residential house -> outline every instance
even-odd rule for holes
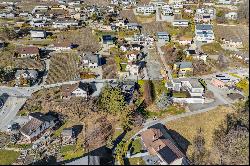
[[[127,29],[132,30],[139,30],[141,26],[139,24],[135,23],[127,23],[126,26]]]
[[[129,62],[136,61],[138,60],[138,52],[134,51],[133,52],[129,52],[126,56],[127,57]]]
[[[164,5],[164,7],[163,5],[161,9],[162,15],[167,16],[173,16],[174,14],[173,13],[174,11],[172,6],[168,5]]]
[[[236,12],[230,12],[225,14],[225,18],[229,20],[237,20],[238,18],[238,13]]]
[[[216,76],[212,78],[215,79],[216,79],[221,81],[225,83],[226,86],[232,86],[239,82],[240,80],[240,78],[238,78],[226,73],[227,74],[220,74],[214,75]]]
[[[110,35],[103,35],[102,38],[102,43],[106,45],[113,45],[114,43],[114,37],[113,37]]]
[[[238,93],[231,93],[227,94],[227,97],[231,99],[233,101],[245,100],[244,99],[246,98],[244,96]]]
[[[32,142],[39,138],[47,129],[54,127],[56,122],[56,118],[50,115],[45,115],[39,112],[37,112],[29,114],[29,119],[28,123],[27,123],[22,127],[21,127],[20,131],[23,136],[30,142]]]
[[[72,50],[73,46],[73,44],[67,41],[62,41],[64,42],[58,42],[53,44],[51,49],[55,51],[68,51]]]
[[[185,51],[186,55],[186,57],[192,57],[193,59],[202,60],[205,62],[206,62],[208,55],[204,53],[200,52],[197,52],[197,50],[192,48],[190,48]]]
[[[15,52],[15,56],[19,58],[38,58],[39,54],[39,48],[34,46],[29,46],[25,47],[17,48]]]
[[[140,68],[140,66],[139,65],[135,63],[129,62],[127,65],[125,70],[129,72],[129,75],[135,76],[139,76]]]
[[[137,6],[136,11],[136,13],[144,15],[148,15],[153,14],[156,12],[156,8],[152,5],[146,5],[142,6]]]
[[[79,26],[79,22],[78,20],[68,19],[70,20],[63,19],[59,19],[61,20],[57,20],[53,21],[53,23],[52,27],[58,29],[56,28],[63,29],[72,27],[76,27]]]
[[[174,79],[170,82],[166,84],[166,87],[170,90],[174,91],[175,92],[185,91],[189,93],[190,98],[203,98],[203,97],[205,90],[204,88],[197,78],[177,78],[179,79]]]
[[[181,77],[182,76],[184,76],[188,73],[192,73],[193,71],[193,67],[192,62],[178,62],[174,64],[174,68],[173,69],[179,73],[177,74]]]
[[[81,62],[84,67],[92,68],[96,68],[99,67],[100,63],[100,55],[98,54],[96,54],[89,52],[85,53],[81,56]]]
[[[232,4],[232,0],[217,0],[218,2],[216,3],[221,4],[228,5]]]
[[[158,41],[161,42],[169,42],[170,40],[170,35],[166,32],[158,32],[157,35]]]
[[[169,0],[169,2],[167,3],[172,4],[182,4],[187,0]]]
[[[163,133],[166,133],[160,130],[162,129],[151,127],[141,133],[141,138],[143,143],[150,155],[159,157],[155,164],[158,165],[189,165],[189,163],[186,157],[177,146],[174,142],[172,138],[170,136],[168,137],[164,136],[167,135]]]
[[[79,82],[75,84],[64,85],[63,84],[61,88],[62,94],[61,98],[64,99],[68,99],[72,97],[80,97],[87,98],[93,91],[91,84],[87,83]]]
[[[215,20],[216,14],[216,10],[213,8],[200,8],[196,10],[195,18],[194,19],[196,23],[210,23],[214,18]]]
[[[46,31],[40,30],[32,30],[30,31],[31,37],[32,38],[37,38],[35,39],[39,38],[37,39],[42,39],[46,38]]]
[[[172,22],[172,26],[177,27],[188,27],[189,25],[189,20],[175,20]]]
[[[165,0],[151,0],[149,3],[149,5],[152,5],[156,7],[161,7],[167,4],[167,3],[163,1]]]
[[[226,36],[223,38],[221,38],[222,46],[225,48],[231,49],[234,48],[243,48],[243,43],[241,38],[237,36]]]
[[[215,78],[212,78],[211,82],[210,83],[216,87],[219,88],[224,88],[226,85],[224,82]]]
[[[73,127],[69,128],[64,128],[62,132],[61,133],[62,143],[63,145],[70,144],[74,144],[76,140],[76,134]]]
[[[249,64],[249,52],[248,51],[242,52],[244,51],[238,51],[234,53],[229,56],[232,57],[236,58],[240,60],[242,60],[246,63]]]
[[[31,22],[30,20],[30,25],[33,27],[43,27],[47,26],[47,21],[45,19],[41,18],[32,18]]]
[[[193,37],[189,36],[181,36],[178,40],[178,42],[182,45],[191,45],[193,42]]]
[[[215,38],[212,25],[208,24],[197,24],[195,27],[195,36],[196,40],[204,43],[210,43],[214,41],[215,39]]]
[[[15,74],[16,81],[16,85],[20,85],[24,86],[28,85],[30,86],[34,85],[37,81],[38,77],[38,72],[35,70],[30,70],[26,69],[28,70],[17,70]]]

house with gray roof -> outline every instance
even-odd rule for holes
[[[92,68],[96,68],[100,66],[100,56],[101,55],[90,52],[86,52],[88,53],[84,53],[81,57],[81,62],[84,67]]]
[[[214,41],[215,39],[215,38],[212,25],[210,24],[197,24],[195,27],[195,37],[197,41],[204,43],[210,43]]]
[[[30,142],[32,142],[39,138],[48,128],[51,128],[55,126],[55,122],[56,118],[50,115],[45,115],[39,112],[37,112],[29,114],[29,121],[22,127],[21,127],[20,131],[23,136]]]

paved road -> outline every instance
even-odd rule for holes
[[[0,130],[6,130],[8,125],[15,117],[17,113],[20,109],[25,103],[27,99],[25,98],[9,97],[6,102],[4,106],[0,111]]]

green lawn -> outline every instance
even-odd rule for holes
[[[11,148],[15,148],[28,149],[32,147],[32,144],[9,144],[8,147]]]
[[[140,153],[142,147],[141,144],[141,140],[139,139],[137,139],[132,142],[131,151],[132,155],[139,153]]]
[[[184,92],[174,92],[173,95],[173,97],[178,98],[184,98],[188,97],[186,93]]]
[[[20,154],[20,152],[5,150],[0,150],[0,165],[11,165],[12,163],[16,161]]]
[[[211,43],[202,45],[202,47],[201,47],[204,52],[208,54],[217,54],[223,51],[224,51],[224,50],[219,43],[213,42],[215,43]]]
[[[60,151],[63,156],[64,160],[68,160],[76,158],[83,156],[84,152],[84,149],[80,147],[79,147],[76,145],[65,145],[67,146],[63,146],[61,149],[61,151]]]
[[[145,165],[145,163],[143,159],[141,158],[130,158],[129,161],[129,165]]]
[[[243,79],[239,81],[236,85],[237,88],[241,89],[245,96],[249,96],[249,80],[245,79]]]
[[[180,108],[173,106],[169,106],[166,111],[171,114],[173,115],[177,115],[185,112],[185,109],[184,108]]]

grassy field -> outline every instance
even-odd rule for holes
[[[197,130],[199,130],[201,127],[204,132],[204,135],[206,143],[205,145],[208,149],[211,148],[212,142],[212,138],[214,130],[225,120],[227,114],[233,111],[233,109],[228,107],[220,107],[216,109],[209,112],[204,113],[188,117],[183,118],[176,121],[170,122],[166,124],[166,127],[171,130],[173,130],[186,139],[191,144],[187,147],[187,154],[190,155],[191,154],[193,149],[192,145],[193,139],[196,134]],[[183,149],[186,149],[184,146],[185,146],[185,141],[181,141],[180,137],[174,137]]]
[[[213,42],[215,43],[211,43],[207,44],[201,46],[203,47],[201,47],[204,52],[208,54],[213,54],[211,55],[216,54],[217,54],[223,51],[224,51],[220,44],[218,43]]]
[[[62,82],[66,81],[75,80],[75,78],[79,77],[78,64],[77,66],[78,61],[78,57],[73,53],[64,54],[60,53],[59,55],[59,53],[54,55],[51,58],[50,69],[49,71],[47,80],[46,80],[48,84],[54,84],[52,83]]]
[[[130,158],[129,161],[128,165],[145,165],[145,163],[143,159],[141,158]]]
[[[131,146],[132,150],[131,151],[133,155],[139,153],[140,153],[142,147],[141,144],[141,140],[139,139],[137,139],[133,141],[132,144],[132,148]]]
[[[0,165],[10,165],[14,162],[15,162],[18,157],[20,154],[19,152],[6,150],[0,150]]]
[[[215,27],[214,25],[214,31],[216,39],[216,40],[220,40],[220,39],[225,37],[238,38],[242,41],[244,46],[247,47],[248,47],[249,43],[249,27],[245,26],[246,25],[229,26],[216,25]]]

